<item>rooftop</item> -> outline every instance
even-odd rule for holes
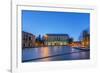
[[[22,33],[30,35],[31,35],[35,36],[33,34],[28,32],[22,31]]]

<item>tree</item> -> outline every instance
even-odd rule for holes
[[[73,38],[71,38],[73,37],[69,38],[68,42],[69,42],[70,45],[73,41]]]
[[[40,34],[39,36],[37,36],[35,41],[38,45],[39,46],[44,45],[44,42],[43,37],[42,39]]]
[[[41,42],[41,35],[39,35],[38,37],[37,35],[35,42],[38,44],[42,43]]]

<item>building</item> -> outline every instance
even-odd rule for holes
[[[82,43],[82,47],[89,48],[90,46],[90,36],[88,35],[89,36],[85,36],[81,42]]]
[[[89,48],[90,46],[90,32],[88,30],[84,30],[82,36],[83,34],[81,42],[82,46],[82,47]]]
[[[44,42],[45,45],[49,46],[52,45],[50,46],[56,45],[60,46],[63,45],[67,45],[68,43],[69,38],[68,34],[47,34],[43,36]]]
[[[81,47],[82,46],[80,41],[75,41],[71,43],[70,46],[73,47]]]
[[[35,35],[32,34],[27,32],[22,31],[22,48],[30,48],[35,46]]]

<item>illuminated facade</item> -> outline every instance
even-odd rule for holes
[[[63,45],[67,45],[68,43],[69,38],[68,34],[47,34],[43,37],[44,39],[44,44],[48,46],[49,46],[52,45],[50,46],[56,45],[60,45],[58,46]]]
[[[90,46],[90,32],[86,30],[84,31],[83,32],[83,37],[81,41],[82,45],[82,47],[89,48]]]
[[[90,36],[86,36],[81,42],[82,43],[82,47],[89,48],[90,46]]]
[[[22,31],[22,48],[28,48],[36,46],[35,45],[35,35],[32,34],[27,32]]]
[[[75,41],[71,43],[70,46],[73,47],[81,47],[82,46],[80,41]]]

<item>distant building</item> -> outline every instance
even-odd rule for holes
[[[89,48],[90,46],[90,32],[88,30],[84,30],[82,34],[82,40],[81,41],[82,47]]]
[[[82,47],[90,48],[88,47],[90,47],[90,36],[88,35],[89,36],[85,36],[81,42],[82,43]]]
[[[75,41],[71,43],[70,46],[73,47],[81,47],[82,46],[80,41]]]
[[[36,46],[35,45],[35,35],[32,34],[27,32],[22,31],[22,48],[28,48]]]
[[[67,45],[68,43],[69,38],[68,34],[47,34],[43,36],[44,42],[44,44],[48,46],[51,45],[51,46],[56,45]]]

